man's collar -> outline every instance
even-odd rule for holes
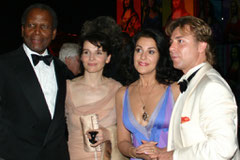
[[[186,79],[193,73],[206,64],[206,62],[204,62],[192,68],[185,74],[180,78],[178,82],[183,81],[181,80]]]
[[[23,48],[26,53],[28,57],[31,57],[31,54],[39,55],[43,56],[48,55],[48,52],[46,48],[43,54],[40,54],[31,50],[24,42],[23,44]]]

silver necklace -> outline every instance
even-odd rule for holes
[[[146,103],[144,103],[144,102],[141,95],[140,91],[139,87],[140,89],[140,84],[138,87],[138,91],[141,103],[143,104],[143,108],[142,106],[143,110],[142,118],[144,121],[148,121],[149,115],[146,111],[145,108],[146,110]],[[150,94],[155,86],[155,83],[147,95],[147,101],[148,99]]]

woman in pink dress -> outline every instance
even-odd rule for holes
[[[124,159],[118,150],[115,140],[116,140],[116,125],[115,102],[115,94],[121,85],[120,83],[110,78],[104,77],[104,66],[110,62],[111,56],[111,44],[108,36],[99,32],[97,33],[91,33],[86,35],[81,39],[80,46],[80,59],[83,65],[84,71],[83,75],[71,80],[67,81],[66,113],[68,129],[69,141],[68,139],[70,158],[72,160],[77,160],[110,159]],[[93,130],[97,132],[96,139],[96,143],[90,145],[88,137],[90,137],[89,130],[85,132],[83,129],[85,124],[81,120],[81,116],[91,115],[89,114],[96,114],[98,118],[99,129]],[[86,145],[91,149],[97,149],[94,151],[86,150]],[[88,136],[86,140],[85,134]],[[107,145],[109,150],[107,150],[106,151]]]

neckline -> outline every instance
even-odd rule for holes
[[[163,105],[159,105],[164,103],[163,102],[166,96],[167,90],[171,88],[170,87],[169,85],[164,92],[164,94],[162,95],[155,108],[151,115],[149,117],[149,123],[148,121],[147,125],[144,126],[139,123],[136,119],[136,118],[133,113],[132,110],[130,103],[128,88],[127,89],[127,99],[128,107],[129,111],[132,116],[134,121],[135,121],[136,125],[137,125],[142,128],[147,129],[145,128],[150,128],[148,127],[153,125],[151,124],[153,124],[155,119],[153,118],[154,116],[152,115],[156,114],[156,111]],[[156,116],[155,117],[156,119]]]
[[[102,99],[100,99],[97,101],[89,103],[78,105],[77,106],[73,100],[72,93],[71,83],[73,83],[72,80],[67,80],[68,82],[68,89],[67,93],[70,95],[68,96],[71,104],[75,107],[72,108],[75,108],[77,110],[82,110],[82,108],[87,107],[90,109],[90,108],[94,108],[97,105],[104,103],[106,100],[107,99],[110,97],[112,97],[112,96],[111,92],[115,89],[116,86],[114,82],[111,78],[110,79],[109,77],[110,81],[108,85],[109,85],[109,90],[105,97],[102,97]]]

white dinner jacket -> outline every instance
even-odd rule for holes
[[[237,136],[237,107],[234,96],[229,86],[217,71],[208,63],[205,63],[192,79],[187,89],[183,94],[187,94],[183,97],[178,98],[174,107],[170,122],[168,140],[168,151],[174,150],[174,160],[240,160]],[[187,117],[186,121],[179,122],[177,118]],[[179,101],[183,101],[182,106],[178,105]]]

